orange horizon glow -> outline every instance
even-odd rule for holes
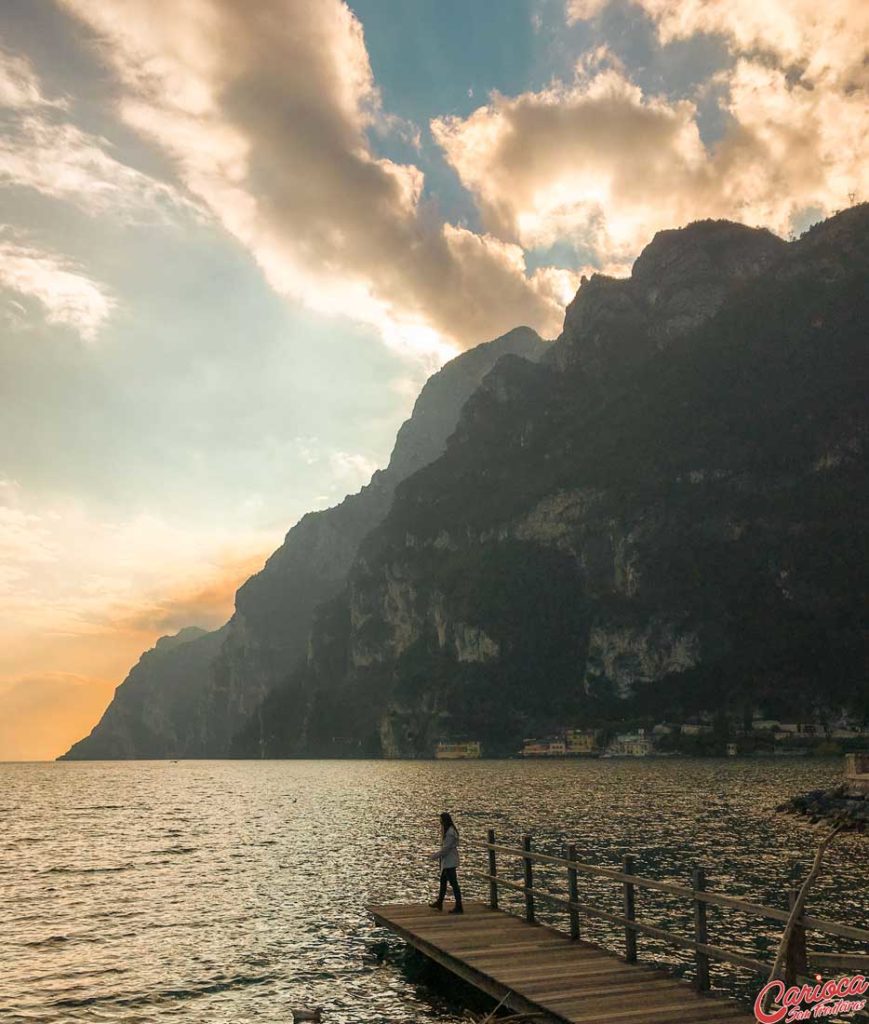
[[[79,631],[47,628],[44,632],[21,633],[5,640],[0,657],[0,761],[53,760],[65,752],[72,744],[88,734],[101,717],[121,682],[139,659],[161,637],[193,624],[207,629],[218,628],[232,616],[236,589],[251,575],[261,568],[271,548],[235,558],[177,583],[163,595],[144,594],[120,607],[105,609],[100,620]],[[51,610],[47,608],[47,622],[51,621]]]

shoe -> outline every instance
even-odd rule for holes
[[[448,912],[451,914],[463,914],[463,908],[461,904],[457,904],[453,909]]]
[[[430,909],[442,910],[443,907],[442,902],[436,900],[428,905]]]

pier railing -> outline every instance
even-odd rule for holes
[[[634,856],[623,856],[621,870],[578,860],[575,843],[567,846],[567,856],[561,857],[533,851],[531,835],[524,835],[521,848],[497,843],[494,829],[489,829],[486,844],[465,844],[486,851],[487,871],[471,869],[464,872],[488,883],[490,907],[499,908],[499,890],[506,889],[524,896],[524,915],[529,924],[537,921],[537,900],[556,906],[569,915],[569,931],[572,939],[580,940],[584,916],[601,920],[624,930],[624,959],[630,963],[638,961],[638,936],[648,936],[670,945],[693,951],[696,972],[695,985],[701,991],[710,989],[710,961],[719,961],[766,976],[773,964],[709,942],[707,911],[709,905],[738,911],[751,916],[786,923],[790,912],[706,889],[706,874],[702,867],[693,868],[690,886],[636,875]],[[863,948],[869,950],[869,930],[804,914],[797,919],[786,954],[784,980],[790,985],[808,977],[809,963],[806,941],[807,930],[863,943]],[[649,890],[683,898],[693,906],[693,938],[661,926],[636,919],[636,890]],[[578,880],[581,875],[600,879],[621,887],[622,912],[618,914],[580,900]],[[845,971],[857,969],[869,974],[869,954],[812,952],[811,967]],[[535,883],[534,866],[538,864],[564,869],[567,885],[567,897]],[[521,860],[524,875],[521,883],[510,880],[498,872],[498,855]],[[797,890],[789,892],[789,905],[793,908]]]

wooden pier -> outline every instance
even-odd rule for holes
[[[630,964],[590,943],[572,939],[550,927],[530,924],[509,913],[477,903],[465,903],[465,915],[446,915],[418,905],[371,906],[373,919],[396,934],[437,963],[515,1011],[540,1014],[543,1021],[570,1022],[574,1024],[720,1024],[754,1024],[754,1017],[724,998],[696,993],[689,984],[646,965]]]
[[[373,906],[368,909],[377,924],[385,927],[437,963],[515,1012],[536,1015],[535,1019],[550,1024],[720,1024],[753,1024],[755,1015],[725,995],[710,993],[710,961],[721,961],[749,971],[765,981],[772,965],[711,943],[707,932],[706,907],[710,905],[737,910],[743,914],[786,922],[790,912],[707,890],[703,869],[694,869],[690,886],[636,875],[632,856],[623,858],[622,870],[579,862],[574,845],[568,846],[566,858],[532,851],[531,838],[525,835],[521,849],[498,844],[491,829],[486,843],[470,846],[485,852],[487,871],[464,868],[463,875],[483,879],[489,886],[489,903],[466,902],[464,915],[450,915],[416,904]],[[792,933],[782,973],[787,985],[808,979],[808,971],[867,973],[866,952],[839,954],[807,953],[806,930],[814,930],[858,942],[866,949],[869,938],[867,930],[801,914]],[[694,935],[688,936],[636,919],[635,894],[637,889],[657,890],[693,902]],[[694,983],[674,977],[664,969],[638,962],[638,937],[645,935],[693,952]],[[620,886],[622,914],[616,914],[590,902],[579,902],[577,879],[583,875],[597,877]],[[581,939],[581,918],[599,918],[624,931],[623,956]],[[534,864],[565,870],[565,894],[534,884]],[[569,933],[539,923],[539,901],[568,913]],[[498,874],[497,854],[522,859],[522,883],[513,881]],[[499,908],[500,889],[521,893],[525,910],[522,917]]]

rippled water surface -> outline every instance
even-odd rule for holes
[[[320,1005],[329,1022],[455,1022],[461,1019],[461,1004],[413,979],[403,963],[399,944],[369,924],[366,903],[430,899],[434,872],[423,856],[436,845],[435,817],[444,806],[453,811],[466,846],[462,860],[468,896],[482,896],[482,885],[466,872],[483,864],[483,855],[466,845],[491,826],[511,845],[528,831],[540,849],[560,854],[563,840],[574,840],[583,859],[614,866],[627,851],[635,854],[637,873],[686,880],[695,863],[707,867],[708,886],[783,907],[790,862],[811,860],[818,835],[794,820],[771,812],[784,796],[835,781],[841,761],[667,760],[626,761],[488,762],[239,762],[0,764],[0,1020],[55,1022],[290,1022],[292,1007]],[[867,840],[852,836],[835,845],[810,903],[814,913],[866,927],[869,908]],[[775,946],[777,928],[710,908],[711,937],[757,953]],[[637,901],[638,918],[688,928],[691,907],[643,893]],[[582,897],[616,909],[622,896],[617,886],[582,882]],[[691,971],[680,955],[640,938],[640,955]],[[719,974],[717,984],[745,995],[754,981]],[[586,937],[617,945],[618,935],[586,921]]]

